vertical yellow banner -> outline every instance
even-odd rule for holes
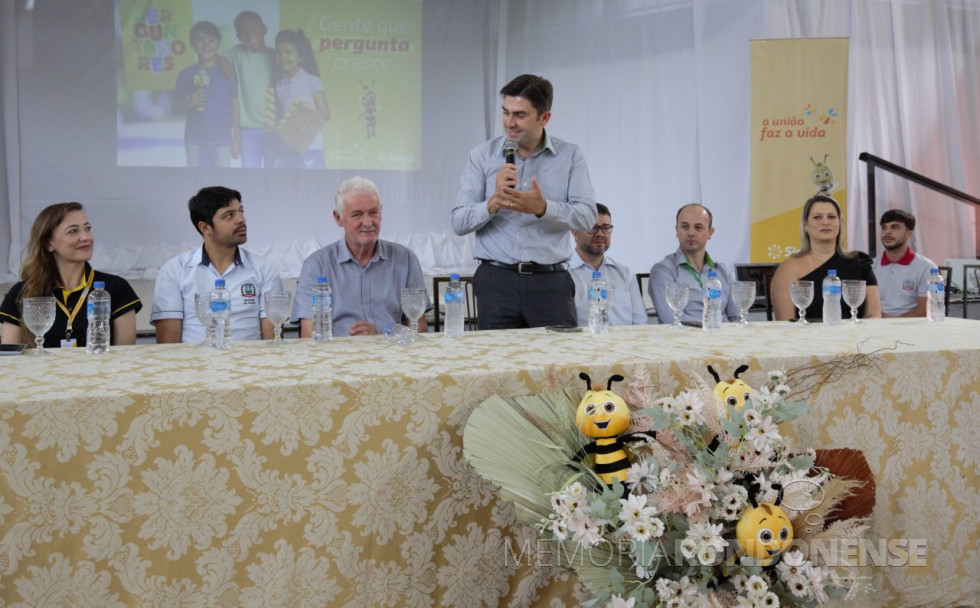
[[[751,233],[750,260],[756,263],[779,262],[800,247],[799,225],[803,205],[807,199],[819,192],[834,197],[846,215],[846,174],[848,59],[849,40],[845,38],[757,40],[751,42]]]
[[[421,166],[421,44],[422,39],[421,0],[334,0],[330,2],[311,2],[307,0],[280,0],[280,23],[283,28],[302,28],[309,39],[320,70],[331,117],[323,129],[325,162],[327,169],[347,169],[418,170]]]
[[[197,59],[189,44],[188,37],[193,18],[190,0],[120,0],[119,4],[125,88],[129,90],[170,90],[174,88],[177,75],[182,69],[196,63]]]

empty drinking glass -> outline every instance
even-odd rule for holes
[[[850,308],[851,312],[851,317],[848,324],[858,324],[862,323],[858,317],[858,309],[865,299],[866,295],[866,281],[862,280],[842,280],[842,293],[844,301]]]
[[[739,308],[740,312],[740,318],[737,324],[740,327],[746,327],[750,325],[747,316],[748,310],[755,301],[756,295],[756,283],[753,281],[736,281],[732,287],[732,293],[734,301]]]
[[[280,345],[286,344],[281,337],[282,327],[283,324],[289,317],[291,302],[291,293],[288,291],[271,291],[263,293],[264,307],[267,319],[274,325],[274,337],[273,344]]]
[[[801,326],[809,324],[806,318],[806,308],[812,303],[814,296],[814,282],[805,280],[791,282],[790,289],[791,298],[794,304],[798,308],[799,322]]]
[[[204,329],[204,339],[200,345],[205,348],[214,348],[216,339],[215,332],[215,321],[211,310],[210,301],[210,292],[199,292],[195,294],[195,311],[198,319]]]
[[[52,355],[43,347],[44,336],[54,323],[56,312],[56,306],[54,297],[49,296],[45,297],[23,298],[23,317],[25,325],[34,335],[36,348],[29,352],[28,356],[37,356]]]
[[[413,341],[423,338],[418,333],[418,321],[424,313],[428,302],[427,293],[425,288],[405,288],[401,290],[401,297],[400,299],[403,313],[410,323],[410,327],[413,333]]]
[[[674,321],[671,327],[678,328],[682,327],[681,317],[683,311],[689,302],[690,292],[689,286],[677,283],[666,283],[666,296],[667,302],[674,315]]]

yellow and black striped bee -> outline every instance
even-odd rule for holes
[[[578,376],[587,383],[587,390],[578,407],[576,419],[577,427],[582,434],[595,440],[582,448],[575,456],[575,460],[580,460],[588,454],[594,455],[594,470],[604,483],[610,486],[616,481],[625,482],[630,463],[624,448],[625,442],[643,437],[655,438],[656,432],[650,431],[622,435],[631,422],[631,413],[625,401],[610,389],[613,381],[623,381],[623,376],[617,374],[610,377],[605,390],[592,390],[590,377],[584,372]]]
[[[716,381],[713,392],[718,403],[723,406],[728,407],[732,407],[739,411],[742,409],[752,390],[745,382],[738,378],[739,374],[743,373],[748,369],[748,365],[741,365],[735,371],[733,377],[725,381],[721,381],[718,373],[708,364],[707,369]]]

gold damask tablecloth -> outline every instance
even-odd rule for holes
[[[340,339],[324,346],[296,340],[284,348],[265,343],[239,343],[220,355],[189,345],[120,347],[101,357],[72,349],[38,361],[23,356],[0,358],[0,606],[467,606],[575,606],[584,596],[574,580],[519,552],[533,533],[511,525],[513,513],[461,458],[461,431],[471,409],[491,395],[514,396],[579,385],[580,370],[600,379],[621,372],[634,387],[656,394],[674,394],[706,375],[707,363],[726,371],[748,362],[743,379],[759,385],[768,370],[818,365],[822,382],[812,386],[811,412],[790,431],[811,447],[856,447],[865,452],[878,481],[873,537],[928,540],[925,565],[874,567],[875,605],[978,605],[980,582],[980,323],[951,319],[941,325],[919,320],[889,320],[827,330],[772,323],[714,333],[664,327],[617,328],[607,337],[528,330],[468,333],[456,341],[434,336],[407,349],[386,346],[380,338]],[[839,358],[859,351],[868,357]]]

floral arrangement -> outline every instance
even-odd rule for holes
[[[675,396],[653,398],[644,390],[627,387],[629,432],[614,439],[628,457],[628,465],[610,485],[597,475],[596,456],[583,456],[588,438],[581,435],[583,410],[591,401],[613,412],[618,396],[590,389],[581,401],[577,421],[574,393],[488,400],[473,412],[464,434],[464,453],[476,469],[500,486],[502,496],[515,504],[519,521],[535,526],[542,536],[555,542],[556,566],[573,569],[595,597],[588,606],[639,607],[728,606],[814,606],[836,599],[851,599],[870,589],[869,580],[841,548],[841,541],[855,541],[865,534],[874,496],[873,478],[861,453],[854,450],[793,450],[780,433],[779,424],[805,414],[806,404],[786,400],[790,393],[784,372],[770,372],[765,386],[754,390],[735,378],[711,388],[704,382]]]

